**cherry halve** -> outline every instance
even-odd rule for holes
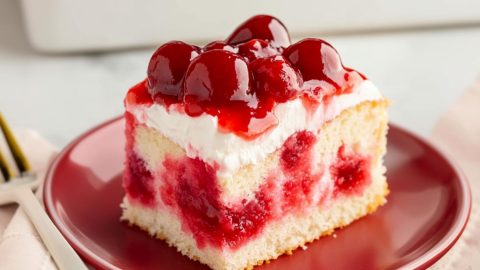
[[[291,43],[290,38],[288,31],[283,23],[275,17],[267,15],[258,15],[249,19],[234,30],[234,32],[226,39],[226,43],[235,45],[237,44],[246,42],[252,39],[261,39],[269,42],[275,47],[279,47],[284,48],[288,47]]]
[[[181,99],[181,87],[184,75],[192,59],[199,55],[200,51],[198,47],[190,45],[180,41],[172,41],[163,45],[156,50],[152,56],[149,63],[147,73],[148,91],[154,97],[159,94],[163,95],[162,97],[172,98],[176,100]]]
[[[250,63],[249,66],[253,74],[256,92],[258,97],[263,100],[271,96],[276,102],[285,102],[297,96],[299,92],[302,81],[301,75],[280,55],[264,58],[260,58]]]
[[[246,105],[256,101],[256,97],[251,88],[251,78],[247,63],[241,56],[224,50],[215,49],[203,53],[192,61],[186,72],[184,84],[184,97],[185,109],[188,114],[192,116],[196,116],[212,108],[218,109],[227,107],[233,103],[240,103]]]

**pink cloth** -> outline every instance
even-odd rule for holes
[[[17,270],[31,269],[52,270],[57,269],[50,255],[43,244],[35,229],[22,209],[19,209],[14,205],[0,207],[0,269]],[[24,130],[16,133],[19,143],[27,156],[34,170],[39,172],[38,177],[42,180],[47,167],[56,154],[58,150],[36,133],[35,131]]]
[[[475,84],[442,116],[432,133],[431,139],[434,143],[457,161],[463,169],[471,183],[473,199],[472,211],[470,221],[464,233],[455,246],[438,262],[431,269],[480,269],[480,211],[479,207],[480,193],[480,81]],[[0,207],[0,235],[3,234],[0,244],[0,269],[56,269],[55,265],[45,248],[35,230],[22,210],[18,210],[13,206]],[[27,155],[35,168],[40,171],[44,171],[56,150],[34,132],[22,132],[18,136],[23,149],[27,150]]]
[[[456,160],[464,171],[470,183],[472,194],[472,208],[469,222],[463,234],[457,243],[447,255],[442,258],[432,269],[480,269],[480,79],[442,116],[432,133],[431,139],[437,146]]]

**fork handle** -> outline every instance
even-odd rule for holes
[[[53,258],[56,264],[61,270],[65,269],[88,270],[88,269],[73,249],[68,243],[55,226],[48,216],[31,190],[27,187],[17,187],[15,194],[16,200],[27,214],[37,230],[39,234]]]

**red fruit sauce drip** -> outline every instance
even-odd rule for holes
[[[349,68],[344,67],[336,50],[328,43],[320,39],[305,39],[291,45],[289,34],[285,26],[277,18],[266,15],[259,15],[251,18],[242,24],[224,41],[214,41],[202,48],[179,41],[171,41],[158,48],[152,56],[148,66],[147,81],[133,87],[129,92],[126,99],[129,104],[150,104],[154,102],[165,106],[176,105],[182,111],[194,118],[204,113],[218,117],[218,122],[221,129],[233,133],[246,139],[253,139],[277,125],[277,121],[271,113],[276,103],[283,103],[301,97],[310,99],[312,103],[322,103],[325,97],[346,93],[360,81],[366,79],[363,75]]]
[[[338,151],[336,162],[330,166],[330,172],[335,184],[335,189],[334,191],[335,195],[342,194],[350,195],[359,194],[371,183],[371,176],[370,172],[371,164],[370,158],[354,153],[347,153],[344,145]]]
[[[147,80],[146,79],[132,87],[128,92],[125,99],[125,103],[128,104],[138,104],[149,105],[153,104],[153,100],[148,90],[147,84]]]

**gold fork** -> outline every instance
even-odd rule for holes
[[[38,187],[39,181],[35,172],[33,172],[29,163],[0,111],[0,128],[4,137],[15,167],[10,166],[6,155],[0,151],[0,175],[4,183],[0,184],[0,205],[11,203],[18,203],[29,217],[53,258],[57,266],[61,269],[72,269],[87,270],[87,268],[80,258],[73,249],[63,237],[48,216],[31,190]]]

